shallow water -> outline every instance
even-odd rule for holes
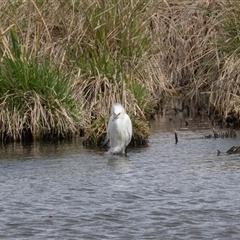
[[[100,151],[96,151],[83,148],[80,143],[34,145],[30,146],[12,145],[0,149],[0,185],[1,189],[0,220],[0,239],[239,239],[240,232],[240,155],[228,155],[224,153],[231,147],[239,144],[239,137],[232,139],[205,139],[205,135],[211,133],[209,124],[204,120],[193,121],[186,127],[177,122],[171,124],[166,118],[158,120],[152,124],[152,131],[149,147],[143,148],[129,149],[129,157],[111,157]],[[174,130],[178,131],[179,142],[175,145]],[[221,152],[220,156],[216,156],[218,148]]]

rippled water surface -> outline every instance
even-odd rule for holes
[[[228,155],[224,153],[232,146],[239,145],[239,136],[234,139],[205,139],[205,135],[211,133],[209,124],[202,122],[196,125],[193,121],[186,127],[177,127],[166,119],[161,119],[152,124],[152,133],[148,148],[129,149],[129,158],[107,156],[104,152],[85,149],[78,143],[50,145],[51,144],[28,146],[24,147],[19,145],[5,147],[0,150],[0,202],[0,239],[239,239],[240,235],[240,155]],[[175,145],[174,129],[178,130],[179,143]],[[216,156],[218,148],[221,152],[220,156]]]

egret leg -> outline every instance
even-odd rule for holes
[[[125,157],[129,157],[127,155],[127,147],[125,147]]]

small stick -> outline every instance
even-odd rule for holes
[[[175,144],[179,143],[178,142],[178,135],[176,129],[175,131]]]

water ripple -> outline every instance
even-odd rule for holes
[[[227,139],[207,140],[203,137],[207,130],[185,129],[179,133],[179,143],[175,146],[172,130],[164,131],[155,131],[150,140],[150,148],[129,149],[129,158],[113,157],[103,153],[84,149],[78,144],[69,144],[57,146],[30,146],[27,150],[21,147],[11,150],[2,150],[0,157],[0,184],[1,188],[0,221],[0,239],[126,239],[238,239],[240,230],[240,165],[239,156],[222,155],[216,156],[216,150],[220,148],[225,150],[232,145],[237,145],[237,139]]]

